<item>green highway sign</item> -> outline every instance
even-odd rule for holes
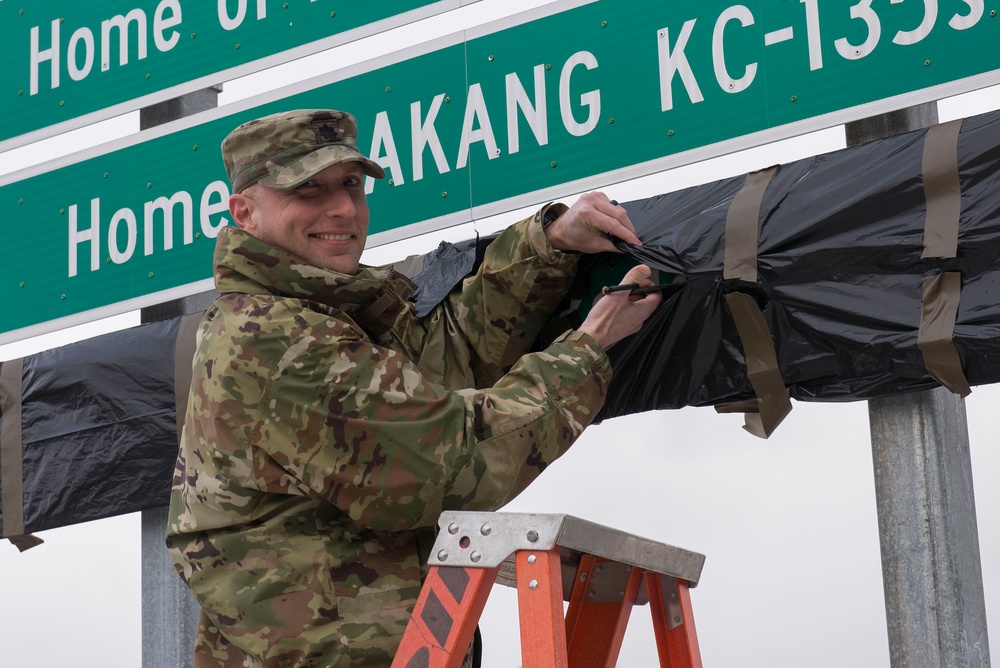
[[[702,0],[605,0],[591,3],[562,2],[498,23],[396,54],[159,129],[97,152],[82,155],[0,184],[0,246],[14,250],[0,268],[0,285],[6,305],[0,342],[176,295],[201,289],[210,276],[213,237],[228,220],[228,189],[218,150],[221,139],[239,122],[284,109],[329,106],[347,109],[359,117],[361,145],[387,169],[386,181],[369,181],[373,243],[405,237],[811,130],[1000,82],[1000,19],[979,0],[790,0],[740,5]]]
[[[0,101],[5,121],[0,128],[0,150],[16,146],[247,74],[378,32],[473,3],[479,0],[386,0],[344,3],[323,0],[104,0],[95,3],[72,0],[9,0],[0,4]]]

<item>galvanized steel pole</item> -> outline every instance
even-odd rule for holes
[[[191,668],[200,612],[200,606],[173,567],[165,546],[167,519],[167,507],[142,510],[141,520],[142,636],[142,668]],[[145,129],[215,107],[220,89],[213,88],[194,92],[176,99],[166,101],[140,111],[140,129]],[[210,306],[215,297],[214,291],[143,309],[140,317],[143,323],[168,319],[203,310]]]
[[[961,398],[942,387],[921,393],[869,400],[869,410],[891,668],[977,668],[990,666],[984,595],[965,404]],[[936,103],[929,103],[846,125],[848,146],[934,125],[938,120]]]

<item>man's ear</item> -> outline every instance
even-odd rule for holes
[[[248,231],[252,229],[252,214],[254,202],[241,193],[235,193],[230,196],[229,203],[229,209],[234,221],[239,228]]]

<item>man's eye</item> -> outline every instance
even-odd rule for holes
[[[314,187],[316,184],[314,180],[310,179],[306,181],[299,185],[300,189],[302,187]]]
[[[355,176],[347,176],[344,181],[344,185],[347,187],[355,187],[359,186],[362,182],[361,177]]]

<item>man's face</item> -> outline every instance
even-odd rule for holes
[[[356,274],[366,241],[369,224],[369,211],[364,190],[364,174],[359,163],[353,161],[333,165],[298,187],[286,190],[273,189],[257,184],[230,198],[230,209],[238,226],[261,240],[288,251],[317,266],[346,274]]]

